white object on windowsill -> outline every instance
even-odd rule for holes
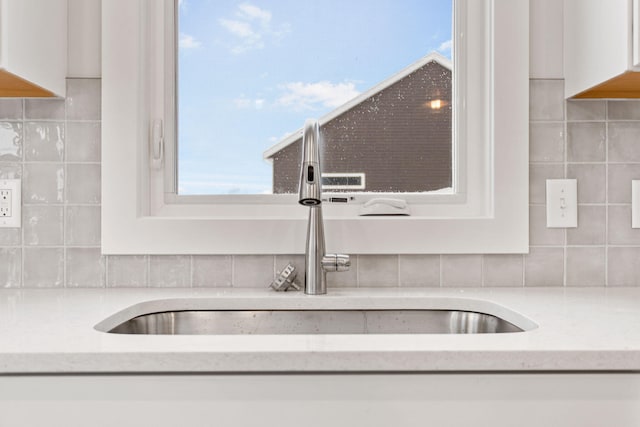
[[[401,215],[410,216],[410,210],[406,201],[401,199],[385,198],[375,198],[365,203],[360,210],[359,214],[360,216],[377,215]]]

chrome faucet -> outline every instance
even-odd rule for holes
[[[322,186],[322,180],[319,151],[320,137],[318,120],[310,119],[305,121],[302,139],[302,158],[299,191],[299,203],[310,208],[308,224],[305,257],[305,293],[309,295],[319,295],[326,294],[326,272],[333,272],[347,271],[351,265],[349,255],[339,254],[325,254],[325,248],[324,229],[321,200]]]

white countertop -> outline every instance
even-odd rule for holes
[[[156,289],[0,290],[0,373],[201,372],[470,371],[640,371],[640,288],[546,288],[406,289],[383,289],[330,289],[327,296],[306,296],[300,293],[278,293],[266,290]],[[455,308],[480,311],[506,317],[516,323],[529,319],[539,326],[535,329],[519,333],[463,335],[208,335],[128,335],[100,332],[93,327],[108,318],[111,323],[148,312],[189,308],[195,309],[246,308]]]

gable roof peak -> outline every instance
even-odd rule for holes
[[[321,126],[337,117],[399,81],[431,62],[435,62],[448,70],[452,70],[452,61],[436,51],[431,52],[403,69],[347,102],[326,114],[319,119],[319,123]],[[300,138],[302,134],[302,127],[282,139],[278,142],[263,152],[263,158],[270,161],[275,154],[294,142]]]

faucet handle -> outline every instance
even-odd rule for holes
[[[322,260],[322,266],[325,271],[330,272],[339,272],[348,271],[350,267],[350,256],[345,254],[326,254]]]

